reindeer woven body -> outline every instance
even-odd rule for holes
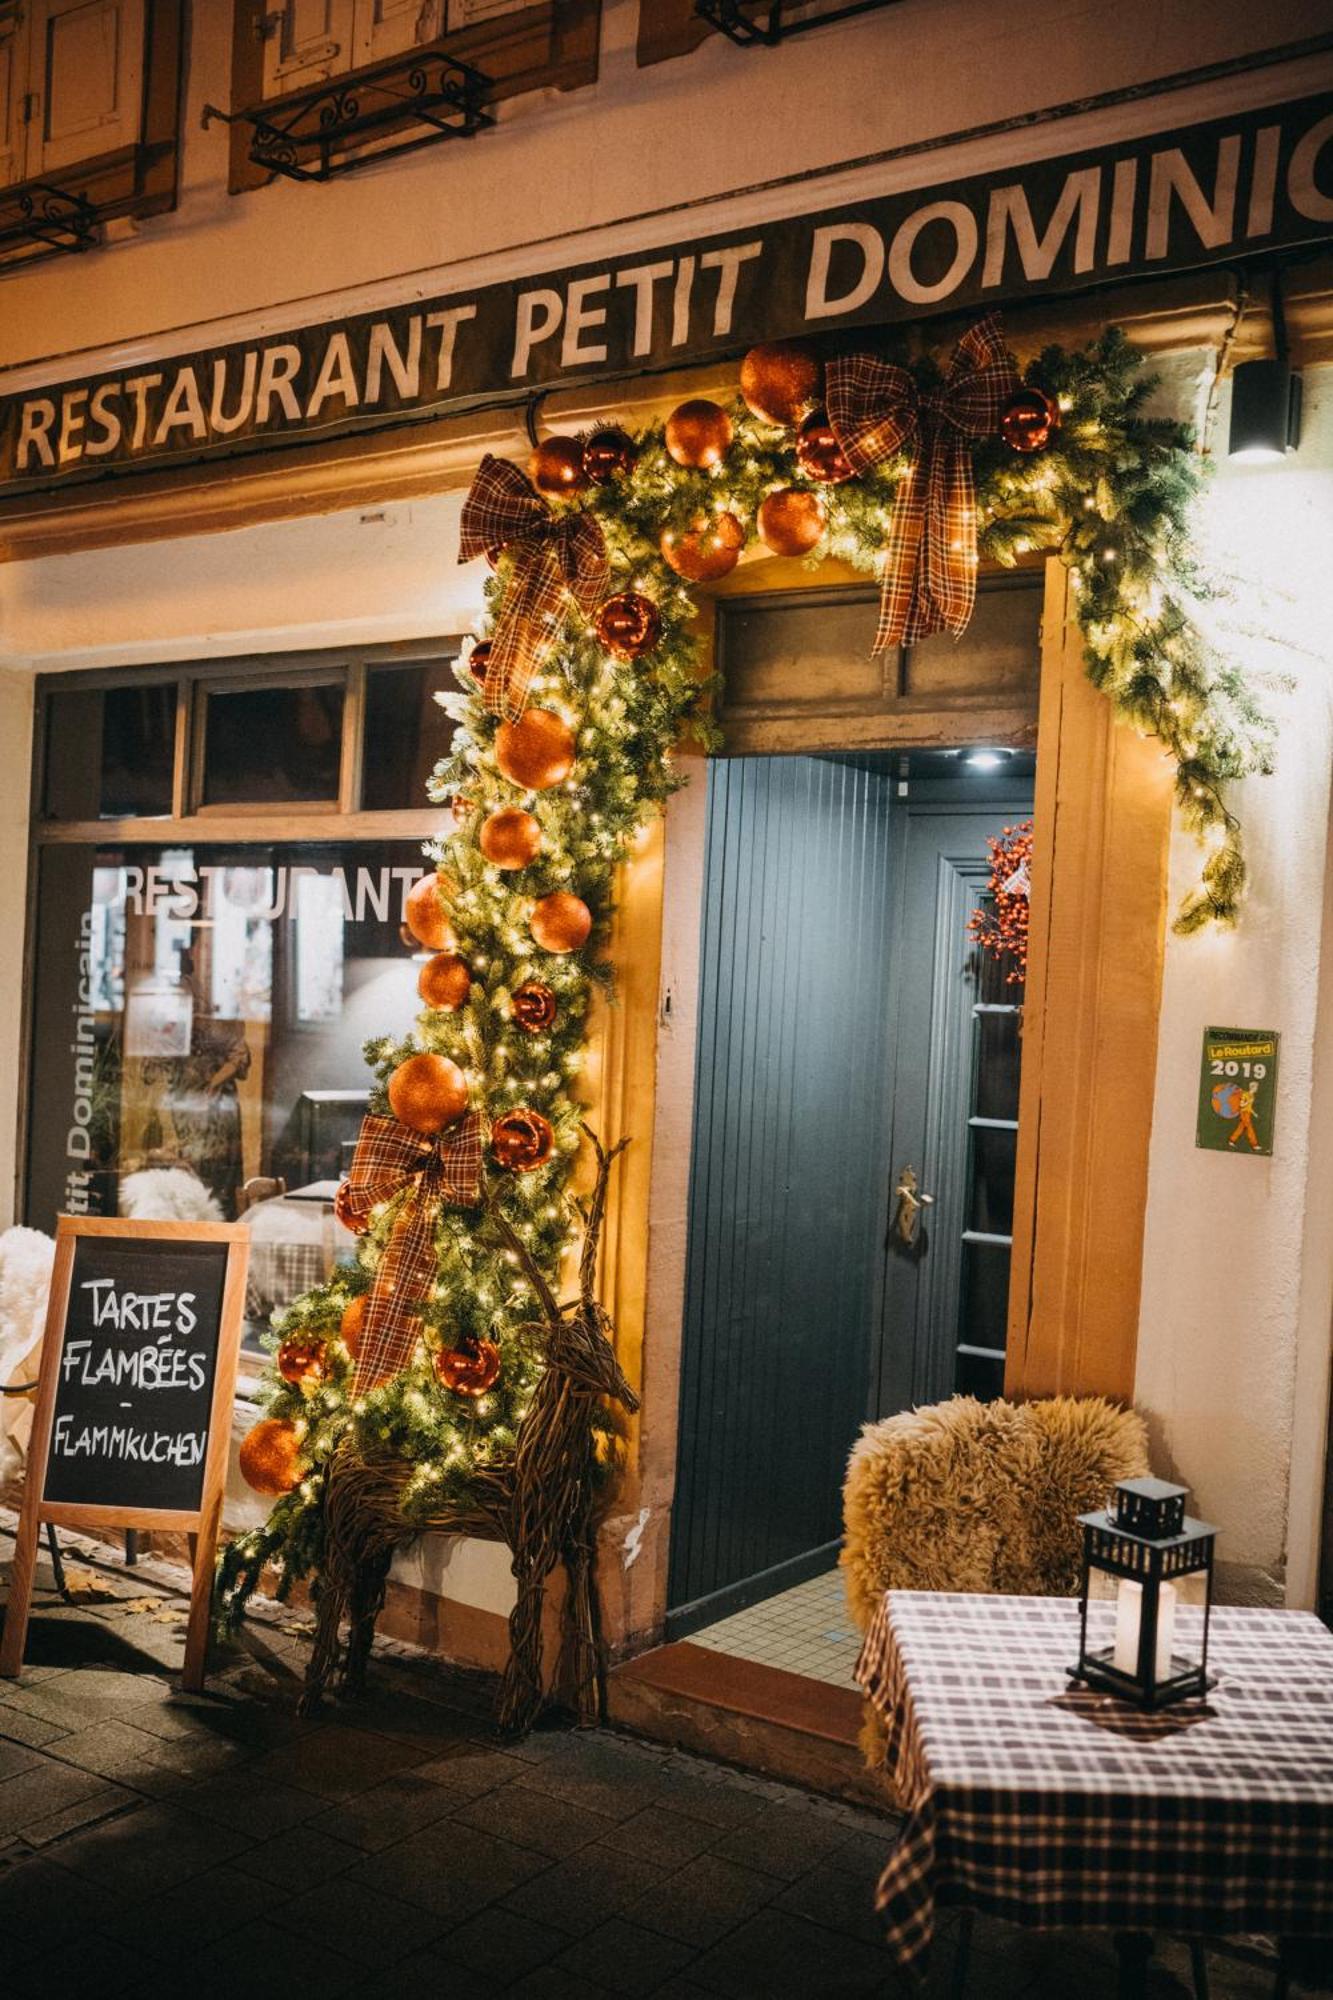
[[[394,1551],[422,1531],[465,1534],[508,1544],[518,1595],[509,1623],[510,1652],[498,1697],[497,1721],[506,1734],[530,1729],[546,1699],[541,1650],[546,1583],[559,1562],[566,1570],[561,1652],[554,1684],[569,1695],[583,1724],[601,1719],[605,1697],[605,1667],[595,1583],[596,1465],[592,1416],[599,1401],[611,1398],[633,1414],[639,1402],[614,1357],[611,1321],[593,1294],[610,1168],[627,1139],[608,1153],[589,1132],[599,1162],[595,1191],[586,1211],[578,1298],[562,1306],[510,1222],[493,1202],[487,1220],[523,1268],[543,1315],[524,1329],[542,1350],[544,1366],[510,1456],[477,1472],[464,1503],[408,1521],[401,1498],[412,1467],[401,1460],[365,1460],[345,1444],[332,1459],[325,1496],[325,1544],[315,1640],[301,1708],[308,1713],[336,1674],[344,1694],[360,1691]],[[343,1622],[349,1633],[339,1673]]]

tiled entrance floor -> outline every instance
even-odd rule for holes
[[[846,1608],[841,1571],[834,1569],[689,1636],[691,1644],[810,1678],[850,1687],[860,1641]]]

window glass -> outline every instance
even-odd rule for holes
[[[401,938],[404,897],[425,866],[417,841],[246,845],[45,847],[40,855],[27,1221],[50,1232],[57,1212],[197,1218],[246,1216],[253,1240],[249,1316],[256,1334],[272,1312],[353,1253],[352,1240],[333,1219],[331,1198],[366,1106],[370,1080],[361,1049],[370,1035],[404,1035],[418,1010],[415,965]]]
[[[362,805],[367,810],[420,808],[426,800],[426,782],[436,763],[448,753],[455,724],[433,696],[438,689],[453,689],[454,677],[447,659],[423,663],[378,665],[367,668],[366,681]]]
[[[48,698],[46,767],[42,805],[47,818],[76,819],[164,816],[172,811],[177,688],[173,681],[102,689],[59,689]]]
[[[342,745],[344,690],[340,682],[250,687],[228,690],[207,689],[200,695],[206,702],[201,804],[205,806],[335,801],[338,795]]]

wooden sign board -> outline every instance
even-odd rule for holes
[[[45,1524],[96,1531],[110,1527],[185,1531],[190,1538],[193,1578],[182,1685],[195,1690],[203,1686],[216,1544],[220,1526],[242,1320],[249,1237],[241,1224],[132,1221],[62,1215],[59,1224],[25,1487],[0,1654],[0,1676],[17,1677],[24,1651],[39,1533]]]

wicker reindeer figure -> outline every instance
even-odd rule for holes
[[[581,1723],[597,1722],[604,1710],[605,1681],[595,1577],[596,1488],[593,1413],[598,1402],[611,1398],[632,1414],[639,1404],[614,1355],[611,1320],[595,1297],[596,1266],[611,1166],[628,1139],[608,1153],[588,1130],[598,1161],[597,1185],[586,1209],[578,1298],[561,1306],[533,1257],[492,1198],[487,1222],[523,1269],[542,1313],[523,1330],[541,1350],[545,1365],[509,1457],[478,1470],[464,1501],[409,1524],[401,1511],[401,1493],[410,1468],[397,1461],[368,1464],[343,1447],[330,1468],[325,1505],[326,1544],[316,1635],[302,1706],[307,1712],[317,1703],[337,1665],[342,1620],[350,1627],[340,1686],[349,1695],[360,1690],[394,1550],[413,1534],[427,1530],[503,1540],[511,1550],[518,1597],[509,1622],[510,1654],[498,1697],[497,1720],[508,1734],[529,1729],[543,1705],[542,1628],[546,1581],[562,1561],[567,1580],[557,1684],[572,1693]]]

